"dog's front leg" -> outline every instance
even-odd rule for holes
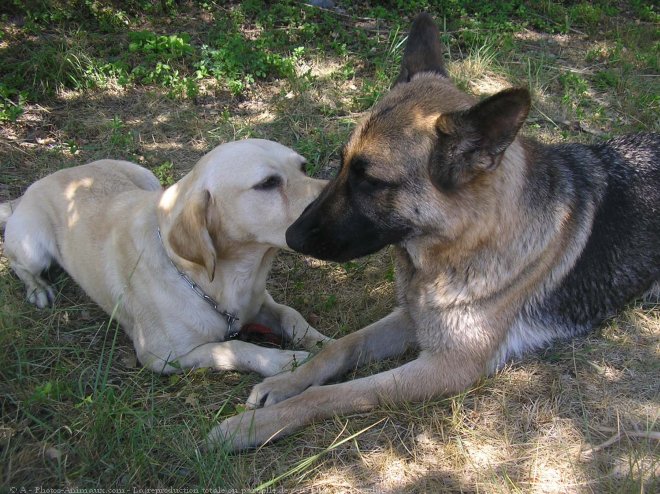
[[[466,388],[480,376],[475,367],[465,364],[465,356],[460,352],[444,352],[433,354],[423,351],[419,358],[402,366],[386,372],[339,384],[311,387],[299,395],[272,406],[242,413],[226,420],[212,430],[208,438],[210,445],[224,444],[228,449],[237,450],[259,446],[274,439],[285,436],[314,421],[326,419],[338,414],[345,414],[368,411],[384,403],[399,403],[405,401],[422,401],[441,394],[457,392]]]
[[[298,311],[288,306],[276,303],[270,294],[266,292],[266,297],[261,310],[272,314],[279,320],[280,328],[287,338],[292,341],[294,346],[301,346],[306,349],[311,351],[320,349],[323,344],[331,342],[332,338],[327,337],[318,331],[309,324]]]
[[[156,361],[150,365],[155,371],[168,374],[176,372],[181,369],[206,367],[224,371],[230,370],[241,371],[251,371],[256,372],[263,376],[271,376],[293,368],[308,358],[309,354],[304,351],[293,351],[262,347],[249,343],[237,340],[203,344],[176,359],[176,365],[167,365],[163,366],[162,361]]]
[[[358,331],[326,345],[317,355],[301,366],[293,370],[267,379],[253,388],[247,402],[249,407],[270,406],[302,392],[310,386],[320,385],[337,376],[366,363],[399,355],[416,344],[414,325],[404,310],[397,309],[386,317]]]

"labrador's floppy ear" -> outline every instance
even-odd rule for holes
[[[504,90],[478,103],[467,110],[441,115],[436,122],[437,142],[429,164],[431,178],[436,187],[446,190],[454,188],[467,182],[478,173],[492,171],[498,167],[504,152],[516,137],[530,110],[531,101],[529,92],[523,88],[513,88]]]
[[[415,74],[422,72],[433,72],[444,77],[448,76],[444,66],[443,53],[443,49],[438,29],[432,17],[426,13],[422,13],[417,16],[413,22],[404,51],[400,73],[394,84],[409,82]]]
[[[168,239],[171,248],[177,255],[186,260],[204,267],[211,282],[214,278],[217,254],[211,234],[211,230],[209,222],[209,207],[212,203],[209,190],[204,190],[193,193],[186,201],[184,208],[175,219],[169,232]]]

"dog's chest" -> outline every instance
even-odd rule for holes
[[[405,305],[411,318],[414,322],[418,343],[422,349],[433,351],[445,347],[452,334],[456,333],[469,324],[474,317],[469,311],[469,307],[457,308],[449,308],[440,303],[441,299],[435,286],[431,283],[420,284],[411,282],[408,286],[408,290],[404,296],[406,301]]]
[[[186,341],[193,347],[205,343],[225,341],[229,339],[231,333],[240,330],[241,326],[254,317],[260,303],[259,297],[251,290],[241,290],[240,286],[221,294],[208,295],[199,288],[193,289],[188,282],[178,275],[172,275],[167,281],[165,290],[152,291],[153,297],[149,304],[142,304],[141,312],[156,312],[156,317],[162,321],[155,325],[167,330],[168,335],[176,341],[178,346],[185,346]],[[152,310],[146,310],[147,305],[151,306]]]
[[[425,312],[436,313],[458,305],[469,303],[473,297],[473,288],[468,277],[459,275],[459,270],[448,267],[434,266],[433,271],[418,268],[405,250],[399,249],[397,259],[397,293],[400,304],[408,307],[411,312],[420,314]]]
[[[412,263],[403,258],[397,266],[399,277],[397,281],[397,292],[400,304],[407,310],[410,317],[414,322],[417,340],[421,349],[433,352],[461,345],[467,340],[482,338],[485,333],[492,333],[491,323],[495,322],[481,304],[473,303],[474,294],[466,280],[457,279],[450,271],[437,271],[432,275],[418,271]]]

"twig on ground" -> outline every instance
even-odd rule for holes
[[[602,432],[615,433],[614,435],[604,442],[589,449],[581,452],[581,459],[586,460],[590,459],[593,453],[603,450],[619,441],[624,437],[641,438],[660,441],[660,431],[628,431],[621,429],[618,430],[614,428],[603,426],[598,426],[594,428]]]

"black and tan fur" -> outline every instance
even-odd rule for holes
[[[510,359],[559,339],[584,334],[660,280],[660,135],[652,134],[631,135],[590,146],[574,144],[548,146],[517,135],[530,109],[530,95],[526,89],[508,89],[479,102],[455,87],[445,74],[438,32],[430,16],[421,14],[413,24],[397,83],[354,131],[344,151],[340,173],[287,231],[287,243],[295,250],[327,260],[344,261],[375,252],[388,244],[394,244],[397,258],[397,289],[399,306],[391,315],[324,348],[315,358],[290,373],[269,378],[254,388],[248,402],[263,408],[228,419],[214,430],[210,440],[227,439],[234,448],[250,447],[287,434],[309,422],[339,414],[371,409],[383,401],[419,400],[463,390]],[[412,346],[419,350],[418,358],[396,369],[344,383],[322,386],[325,382],[363,363],[400,354]]]

